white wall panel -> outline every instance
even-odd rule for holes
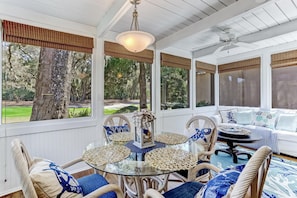
[[[27,148],[31,156],[36,156],[52,160],[59,164],[63,164],[71,160],[81,157],[83,151],[86,146],[90,143],[94,141],[103,141],[103,134],[101,126],[99,130],[98,127],[87,127],[83,128],[73,129],[70,130],[56,131],[45,133],[31,134],[27,135],[15,136],[4,138],[0,138],[0,165],[1,169],[0,176],[0,196],[18,189],[19,183],[19,178],[18,174],[15,169],[14,163],[10,149],[10,142],[15,138],[19,138],[23,141]],[[90,168],[84,163],[80,163],[79,165],[75,166],[71,169],[69,169],[70,172],[77,171],[83,169]]]

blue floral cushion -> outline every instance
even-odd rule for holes
[[[240,174],[245,166],[246,165],[240,165],[235,167],[226,169],[217,174],[216,176],[209,181],[208,181],[206,185],[202,187],[196,196],[198,198],[221,198],[225,196],[228,192],[229,188],[234,184],[235,184]]]
[[[39,197],[58,197],[62,198],[67,197],[79,198],[83,197],[83,193],[82,188],[74,177],[53,162],[48,160],[37,160],[33,165],[30,170],[30,176],[33,183],[36,191]]]
[[[220,110],[219,113],[221,117],[222,121],[222,123],[237,123],[236,117],[235,115],[237,111],[237,109],[231,109],[229,110]]]
[[[207,136],[211,135],[212,129],[210,128],[197,129],[199,128],[195,129],[196,131],[196,133],[190,137],[193,141],[196,141],[200,139],[204,141],[205,143],[209,142],[209,137]]]
[[[103,126],[105,129],[106,133],[108,136],[114,133],[125,132],[129,132],[130,130],[128,124],[125,124],[121,126]]]
[[[277,116],[278,115],[277,112],[270,112],[262,111],[258,111],[255,113],[254,124],[256,126],[266,127],[269,128],[274,129],[275,127]]]

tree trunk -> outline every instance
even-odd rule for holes
[[[70,97],[71,81],[71,68],[72,60],[71,55],[68,51],[49,48],[41,48],[40,53],[38,72],[35,88],[36,89],[35,96],[33,104],[32,112],[30,120],[32,121],[39,120],[60,119],[68,117],[68,109]]]
[[[140,64],[140,67],[139,80],[140,96],[140,109],[145,109],[147,108],[147,104],[146,87],[146,74],[145,65],[142,61]]]

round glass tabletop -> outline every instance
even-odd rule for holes
[[[168,148],[184,153],[192,157],[195,156],[197,160],[191,161],[193,167],[197,161],[198,161],[198,155],[204,148],[201,144],[191,141],[186,141],[185,143],[173,145],[171,144],[167,144],[155,141],[155,146],[147,148],[141,149],[137,147],[133,144],[133,141],[130,141],[125,144],[121,144],[120,147],[116,142],[106,145],[101,144],[97,142],[89,144],[86,148],[83,154],[83,158],[86,163],[92,167],[96,169],[104,172],[126,176],[149,176],[160,175],[170,173],[177,170],[175,169],[161,169],[155,167],[165,167],[163,166],[156,166],[145,160],[145,155],[151,151],[153,152],[155,148],[156,149],[160,149],[161,152],[163,147],[165,153],[166,151],[167,158],[170,162],[170,158],[174,159],[176,156],[176,152],[168,152]],[[178,163],[183,163],[183,160],[174,160]],[[127,150],[131,151],[127,155]],[[163,163],[167,163],[163,159]],[[184,166],[180,165],[179,168]]]

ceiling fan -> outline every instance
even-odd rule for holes
[[[230,49],[230,48],[238,46],[238,47],[242,47],[251,49],[256,47],[256,45],[254,44],[243,42],[238,41],[238,40],[235,34],[232,30],[231,28],[226,28],[222,30],[219,30],[218,34],[219,36],[220,46],[212,53],[215,54],[216,54],[225,49]]]

